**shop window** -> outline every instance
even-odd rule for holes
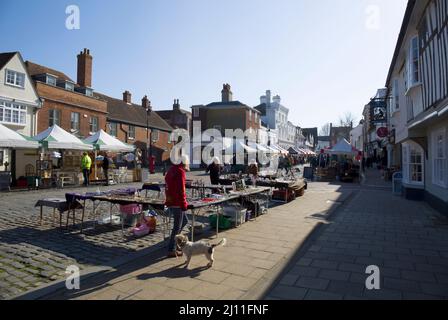
[[[422,148],[416,144],[411,142],[403,144],[403,181],[410,184],[423,185],[424,177],[424,157]]]
[[[0,166],[3,166],[4,160],[4,151],[2,150],[0,150]]]
[[[433,175],[432,179],[433,183],[442,187],[447,187],[448,185],[447,181],[448,177],[447,162],[447,144],[446,131],[444,128],[433,133],[432,138],[432,147],[433,169]]]

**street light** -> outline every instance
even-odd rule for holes
[[[148,99],[147,104],[146,110],[147,124],[147,150],[149,151],[148,162],[148,169],[149,169],[152,159],[152,130],[150,131],[149,121],[152,110],[151,105],[151,103]]]

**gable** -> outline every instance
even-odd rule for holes
[[[35,88],[32,80],[28,73],[24,62],[19,52],[17,52],[8,60],[0,70],[0,97],[7,99],[14,99],[21,102],[34,106],[38,107],[40,100]],[[25,75],[24,88],[16,87],[6,84],[6,70],[10,70],[21,73]]]

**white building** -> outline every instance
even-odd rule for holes
[[[350,142],[352,146],[361,151],[365,150],[364,149],[364,143],[363,124],[365,122],[361,121],[359,125],[350,131]]]
[[[0,53],[0,123],[21,134],[28,136],[33,136],[37,134],[37,110],[41,104],[33,83],[28,73],[21,55],[20,52]],[[35,165],[35,161],[37,157],[37,151],[15,150],[10,150],[0,149],[0,171],[5,170],[4,162],[9,162],[8,170],[12,171],[13,178],[16,176],[25,175],[25,170],[26,162]]]
[[[389,72],[386,85],[388,89],[391,138],[393,159],[393,165],[398,165],[402,168],[403,176],[403,184],[406,198],[425,199],[433,206],[443,212],[448,212],[448,53],[448,27],[446,22],[448,18],[448,2],[441,0],[410,0],[408,5],[396,48]]]
[[[296,132],[296,128],[288,119],[289,109],[281,104],[281,97],[277,95],[271,99],[271,91],[267,90],[265,95],[260,97],[260,105],[254,108],[261,112],[261,118],[262,122],[266,124],[269,129],[276,132],[278,139],[278,143],[282,148],[287,149],[294,147],[295,143]]]

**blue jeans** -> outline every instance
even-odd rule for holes
[[[174,225],[172,230],[168,247],[169,252],[174,252],[176,249],[175,236],[181,233],[181,232],[187,223],[187,218],[185,212],[183,211],[179,208],[168,208],[170,217],[172,215],[174,219]]]
[[[90,169],[83,169],[84,185],[87,186],[89,185],[89,181]]]

